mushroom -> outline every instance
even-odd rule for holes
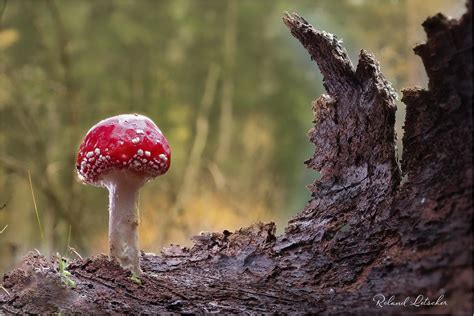
[[[169,169],[171,153],[168,141],[155,123],[150,119],[144,116],[136,114],[125,114],[108,118],[99,122],[88,131],[79,149],[76,164],[77,174],[83,183],[107,188],[109,192],[109,249],[111,258],[116,258],[122,267],[129,270],[137,276],[141,273],[139,262],[138,230],[139,218],[137,206],[138,194],[139,189],[149,180],[163,174]]]

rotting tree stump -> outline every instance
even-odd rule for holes
[[[104,255],[73,261],[69,268],[77,287],[72,290],[60,281],[57,264],[35,253],[29,253],[18,268],[4,275],[3,286],[6,291],[0,290],[0,312],[9,313],[81,312],[86,313],[155,313],[166,312],[195,313],[324,312],[389,313],[412,312],[473,313],[472,226],[473,205],[472,198],[472,0],[468,0],[467,13],[459,20],[450,20],[440,14],[426,20],[423,25],[428,36],[427,42],[415,48],[415,53],[421,57],[429,77],[429,90],[414,88],[404,90],[402,100],[407,106],[401,171],[397,163],[394,130],[396,97],[373,55],[362,50],[355,70],[337,37],[317,30],[296,14],[286,15],[283,20],[293,34],[305,47],[322,72],[327,93],[314,102],[315,124],[309,135],[316,148],[314,156],[306,162],[307,166],[321,172],[322,178],[309,186],[313,197],[304,210],[292,219],[282,236],[275,236],[275,225],[259,223],[235,232],[207,233],[194,237],[193,248],[166,247],[160,256],[142,253],[141,262],[144,273],[139,284],[130,280],[130,274]],[[374,297],[378,294],[394,297],[393,303],[422,295],[437,305],[377,306]]]

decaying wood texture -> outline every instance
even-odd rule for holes
[[[441,14],[428,19],[423,24],[428,36],[427,43],[414,48],[422,59],[429,77],[429,89],[405,89],[402,100],[407,105],[402,170],[397,165],[394,128],[396,96],[372,55],[361,50],[357,68],[353,67],[345,50],[335,36],[315,29],[297,14],[285,15],[284,22],[307,50],[322,72],[327,93],[314,102],[315,124],[309,135],[316,148],[314,156],[306,162],[307,166],[321,172],[322,178],[309,186],[313,197],[304,210],[292,219],[282,236],[275,236],[275,225],[259,223],[235,232],[207,233],[193,237],[195,244],[191,249],[174,246],[164,248],[161,255],[142,253],[141,262],[144,273],[140,284],[130,279],[130,275],[104,255],[73,261],[69,268],[77,287],[72,289],[62,283],[58,274],[58,264],[35,253],[27,254],[21,266],[3,276],[4,291],[0,288],[0,311],[8,313],[72,312],[97,313],[140,313],[176,312],[185,313],[322,312],[397,313],[415,312],[472,313],[473,290],[472,251],[472,158],[472,1],[468,1],[468,13],[459,20],[449,20]],[[394,295],[397,301],[422,295],[434,302],[441,294],[448,305],[426,306],[377,306],[373,299],[376,294]]]

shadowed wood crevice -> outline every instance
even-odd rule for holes
[[[423,24],[428,36],[427,43],[419,46],[414,50],[423,60],[430,80],[429,89],[405,89],[402,101],[407,104],[402,169],[408,180],[402,184],[395,154],[395,95],[374,56],[362,49],[357,68],[353,67],[344,48],[334,35],[317,30],[297,14],[285,15],[284,22],[307,50],[322,72],[327,93],[313,103],[315,118],[309,137],[315,148],[314,154],[306,163],[308,167],[321,172],[322,177],[309,186],[312,197],[305,209],[291,220],[283,235],[276,236],[274,223],[260,223],[232,232],[204,233],[193,238],[194,246],[190,248],[175,246],[165,247],[160,255],[142,253],[140,260],[144,272],[139,283],[130,279],[131,274],[103,255],[72,261],[68,268],[77,287],[72,289],[61,283],[57,263],[32,252],[28,254],[18,268],[4,275],[2,284],[6,291],[0,290],[0,311],[11,313],[81,312],[86,313],[255,313],[347,312],[384,314],[413,312],[472,313],[473,289],[472,276],[472,157],[472,11],[472,1],[468,1],[468,11],[460,20],[449,20],[441,14],[431,17]],[[441,295],[448,305],[413,307],[387,306],[382,309],[372,300],[377,293],[402,299],[422,295],[434,301]]]

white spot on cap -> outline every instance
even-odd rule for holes
[[[145,156],[150,157],[151,156],[151,152],[150,151],[146,151],[144,152]]]
[[[132,143],[136,144],[139,143],[140,139],[139,137],[135,137],[137,138],[133,138],[132,141],[131,139]]]
[[[139,156],[143,156],[144,152],[142,149],[138,149],[140,150],[137,150],[137,155]]]
[[[167,159],[165,155],[164,154],[160,154],[159,157],[161,160],[166,161],[167,161]]]
[[[138,134],[144,134],[144,131],[141,129],[137,129],[136,132]]]
[[[99,148],[95,148],[94,152],[95,152],[96,155],[99,155],[100,153],[100,149]]]
[[[93,156],[95,154],[91,151],[89,151],[86,155],[87,158],[89,158]]]

